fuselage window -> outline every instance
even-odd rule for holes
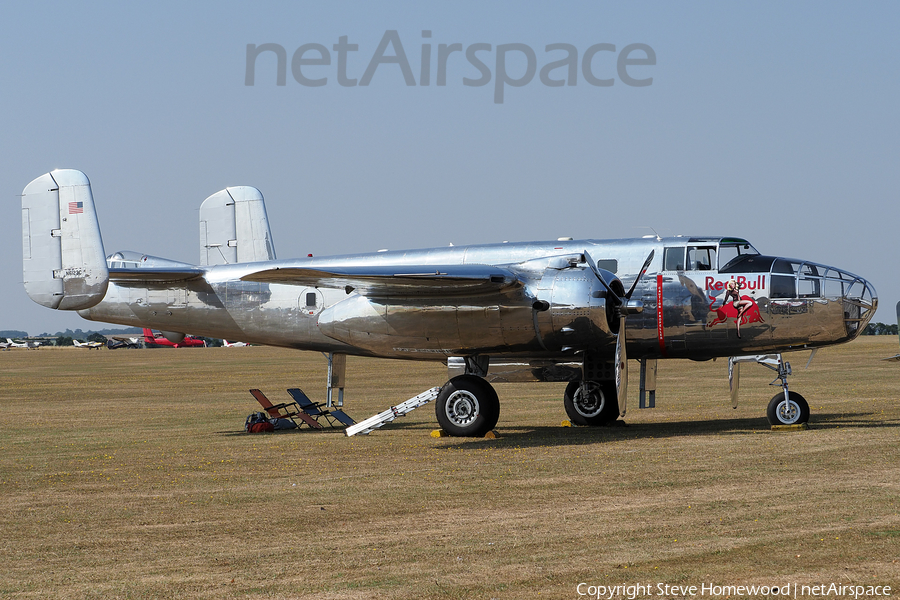
[[[821,296],[821,282],[819,279],[805,278],[800,278],[798,281],[798,297],[803,298],[815,298]]]
[[[308,292],[306,295],[306,308],[310,309],[314,309],[316,307],[317,299],[317,294],[314,292]]]
[[[684,270],[685,247],[676,247],[674,248],[665,248],[664,253],[664,270],[669,271],[680,271]]]
[[[609,271],[613,273],[617,273],[618,267],[618,259],[597,259],[595,264],[598,268],[603,269]]]

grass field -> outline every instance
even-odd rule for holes
[[[241,432],[245,416],[259,407],[246,390],[258,386],[275,402],[287,401],[286,387],[301,386],[316,400],[324,397],[325,362],[321,355],[261,347],[100,351],[57,349],[0,352],[0,596],[30,598],[580,598],[578,585],[651,585],[653,598],[681,597],[659,593],[659,585],[889,585],[900,596],[900,410],[897,387],[900,363],[878,360],[898,352],[896,337],[872,337],[820,351],[807,371],[808,353],[793,354],[791,386],[808,398],[813,414],[808,432],[771,432],[764,416],[773,373],[747,364],[742,372],[742,406],[730,408],[725,362],[661,361],[656,410],[637,410],[637,368],[633,368],[628,428],[563,428],[562,384],[500,384],[500,439],[433,438],[434,412],[430,404],[368,436],[346,438],[341,431],[294,431],[252,435]],[[360,420],[446,380],[446,368],[438,365],[349,358],[346,412]]]

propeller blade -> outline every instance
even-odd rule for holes
[[[735,357],[730,357],[728,365],[729,381],[730,394],[731,394],[732,407],[736,409],[738,405],[739,386],[740,376],[740,363],[735,361]]]
[[[616,294],[611,287],[601,275],[594,261],[588,252],[585,249],[584,254],[585,260],[597,278],[606,289],[612,299],[613,298],[617,305],[621,305],[623,303],[623,299]]]
[[[626,318],[624,315],[620,317],[619,330],[617,337],[615,356],[615,374],[618,404],[620,417],[625,417],[627,406],[627,395],[628,377],[627,356],[625,332],[625,322]]]
[[[617,399],[620,417],[625,417],[627,406],[627,398],[628,376],[626,341],[626,318],[628,314],[640,313],[643,308],[643,303],[637,300],[632,302],[630,298],[641,278],[646,272],[655,254],[653,249],[646,259],[639,273],[628,292],[624,297],[618,295],[601,275],[594,261],[586,249],[583,254],[586,262],[608,292],[610,297],[616,304],[619,317],[619,324],[616,343],[615,358],[615,378],[617,394]]]
[[[656,251],[652,248],[642,267],[638,275],[635,279],[625,296],[626,299],[630,299],[638,283],[648,269],[653,259]]]

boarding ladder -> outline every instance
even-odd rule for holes
[[[368,434],[374,430],[383,426],[395,420],[396,418],[407,414],[413,410],[426,404],[436,399],[441,389],[440,387],[434,387],[408,400],[390,408],[363,421],[345,428],[345,432],[348,437],[358,434]]]

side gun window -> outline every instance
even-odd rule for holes
[[[664,253],[664,270],[669,271],[680,271],[684,270],[685,260],[685,247],[676,247],[674,248],[665,248]]]

